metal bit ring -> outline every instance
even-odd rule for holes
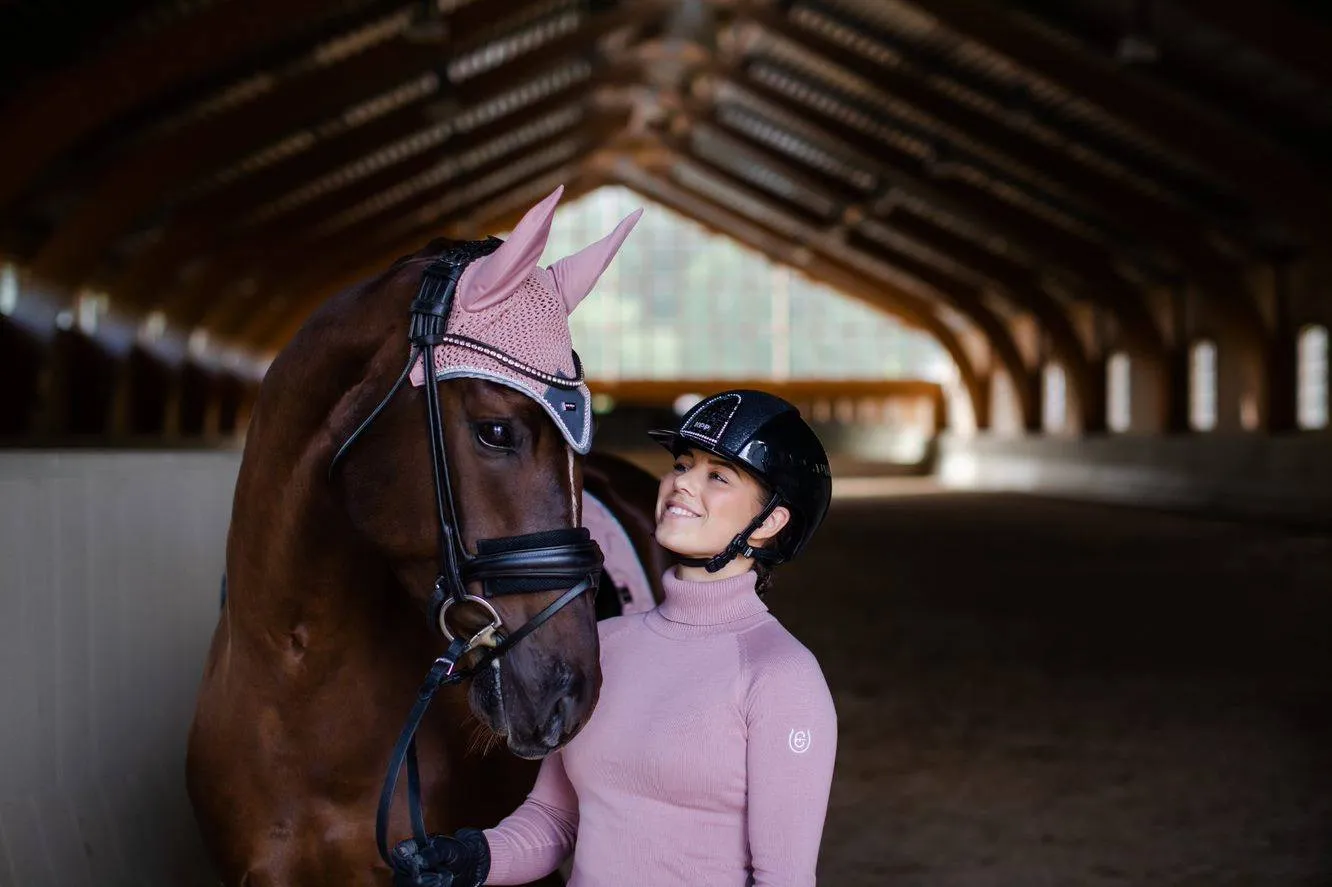
[[[492,646],[496,643],[494,639],[495,633],[501,630],[503,626],[502,619],[493,605],[483,598],[472,595],[465,595],[462,601],[475,603],[481,606],[489,615],[491,622],[479,631],[468,641],[466,649],[468,651],[483,643]],[[452,642],[456,637],[447,624],[446,616],[450,607],[455,603],[455,599],[450,598],[445,600],[438,612],[438,622],[440,630],[448,642]]]

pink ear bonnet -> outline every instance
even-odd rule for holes
[[[641,208],[624,219],[604,238],[544,268],[537,266],[548,239],[555,208],[564,190],[562,185],[526,213],[509,237],[492,252],[470,262],[459,280],[446,331],[453,338],[470,340],[466,347],[450,343],[436,350],[435,377],[440,380],[463,377],[481,378],[514,388],[532,397],[551,415],[575,452],[586,454],[591,447],[591,404],[587,384],[569,385],[560,381],[578,379],[582,370],[573,351],[568,316],[590,292],[642,214]],[[411,383],[419,387],[425,382],[420,361],[411,372]]]

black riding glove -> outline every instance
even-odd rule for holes
[[[480,887],[488,876],[490,864],[489,846],[482,831],[474,828],[462,828],[452,836],[432,835],[425,846],[421,846],[413,839],[404,840],[395,847],[393,853],[394,887]]]

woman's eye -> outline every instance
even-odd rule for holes
[[[485,446],[493,449],[510,450],[515,449],[515,437],[512,429],[508,424],[497,422],[485,422],[477,425],[477,439]]]
[[[673,466],[673,471],[677,473],[682,473],[686,471],[687,467],[680,462],[676,462]]]
[[[710,478],[719,481],[723,483],[729,483],[726,477],[723,476],[717,472],[710,472]]]

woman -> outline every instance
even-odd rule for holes
[[[649,613],[611,619],[601,624],[603,685],[597,709],[582,731],[560,751],[546,758],[527,802],[492,830],[465,829],[420,851],[405,841],[406,856],[416,853],[422,869],[452,872],[458,885],[523,884],[553,872],[573,851],[571,887],[655,887],[659,885],[812,885],[835,757],[837,719],[818,661],[768,613],[759,595],[769,586],[771,568],[798,555],[822,520],[830,500],[831,476],[822,444],[790,403],[762,391],[736,390],[714,395],[697,404],[674,430],[650,433],[676,457],[673,469],[662,478],[656,505],[656,538],[680,563],[664,576],[665,601]]]

